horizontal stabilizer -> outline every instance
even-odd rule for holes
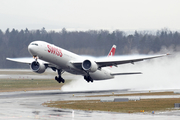
[[[131,73],[111,73],[111,75],[114,75],[112,76],[117,75],[126,75],[139,74],[143,74],[140,72],[135,72]]]

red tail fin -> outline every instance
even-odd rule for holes
[[[113,45],[108,55],[108,57],[114,56],[115,54],[116,49],[116,45]]]

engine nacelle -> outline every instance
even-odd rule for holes
[[[34,72],[38,73],[42,73],[45,72],[46,68],[46,66],[42,63],[37,61],[33,61],[35,62],[32,62],[30,66],[33,71]]]
[[[98,65],[93,61],[89,60],[84,60],[82,64],[82,68],[86,71],[90,72],[94,72],[98,69]]]

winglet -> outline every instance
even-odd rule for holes
[[[108,57],[113,56],[115,55],[116,47],[116,45],[113,45],[108,55]]]

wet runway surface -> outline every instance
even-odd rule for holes
[[[96,111],[87,111],[64,109],[51,108],[43,106],[41,105],[45,102],[60,100],[85,100],[96,99],[100,99],[103,97],[86,97],[84,96],[95,95],[102,95],[109,94],[113,92],[116,94],[133,93],[142,92],[140,91],[131,91],[127,89],[123,89],[125,90],[98,91],[76,92],[63,92],[59,90],[43,91],[16,92],[12,92],[0,93],[0,119],[5,120],[3,119],[14,120],[29,120],[33,119],[54,120],[60,119],[65,120],[85,120],[83,119],[90,120],[102,119],[105,120],[117,120],[122,119],[131,120],[135,120],[139,119],[142,120],[146,119],[146,120],[150,119],[157,120],[170,120],[168,119],[179,120],[180,118],[180,111],[178,110],[169,111],[163,112],[156,112],[155,114],[147,113],[129,113],[131,114],[125,113],[106,112]],[[141,100],[142,99],[147,98],[158,98],[158,96],[141,96]],[[166,95],[164,96],[160,96],[166,98],[170,97],[173,98],[177,97],[180,98],[180,95],[176,95],[170,96]],[[130,98],[130,96],[126,96],[126,98]],[[134,96],[136,97],[140,97],[140,96]]]

